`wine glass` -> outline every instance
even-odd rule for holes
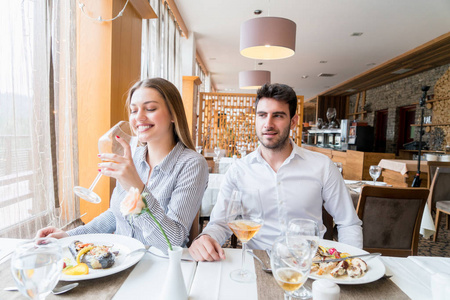
[[[337,167],[341,174],[342,174],[343,166],[341,162],[334,162],[334,165]]]
[[[276,239],[272,247],[270,261],[273,275],[277,283],[284,291],[284,299],[289,300],[291,296],[295,297],[295,291],[302,287],[304,283],[307,279],[311,268],[311,250],[310,245],[307,240],[297,239],[295,244],[290,244],[287,240],[287,236],[281,236]]]
[[[11,263],[11,269],[13,277],[20,292],[24,295],[31,299],[45,299],[51,292],[58,282],[62,273],[63,263],[62,248],[58,241],[54,238],[48,238],[46,237],[27,241],[17,246],[12,256]]]
[[[196,146],[196,150],[200,155],[202,151],[202,146]]]
[[[129,122],[125,121],[121,121],[115,125],[102,136],[100,138],[98,142],[99,153],[114,153],[119,155],[123,155],[123,148],[121,144],[115,140],[115,136],[118,136],[125,141],[130,144],[132,136],[131,128]],[[92,203],[100,203],[101,199],[93,190],[96,185],[100,179],[103,174],[99,172],[91,185],[89,189],[79,186],[75,186],[73,190],[76,195],[85,200]]]
[[[239,282],[250,282],[255,281],[256,275],[245,268],[246,243],[259,231],[263,224],[264,215],[260,198],[259,190],[255,189],[245,188],[246,189],[234,190],[232,193],[231,198],[227,200],[226,223],[235,235],[242,243],[242,265],[241,269],[235,270],[230,273],[231,280],[232,279]]]
[[[375,187],[377,178],[381,175],[382,168],[379,166],[375,165],[371,165],[369,169],[369,173],[372,178],[374,181],[373,185],[374,185]]]
[[[334,128],[335,124],[335,122],[334,120],[336,116],[336,108],[328,108],[326,114],[326,116],[329,122],[329,128]]]
[[[220,148],[216,146],[214,149],[214,153],[215,153],[217,158],[216,158],[218,162],[221,150]]]
[[[303,244],[305,240],[310,245],[310,266],[312,261],[312,260],[316,253],[318,248],[319,242],[320,233],[318,225],[315,221],[308,219],[297,218],[291,220],[288,225],[288,228],[286,234],[286,238],[288,245],[294,249],[296,249],[296,244],[298,243]],[[303,286],[296,290],[293,294],[296,298],[303,299],[308,299],[312,297],[312,293],[310,289]]]

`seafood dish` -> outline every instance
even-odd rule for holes
[[[319,263],[313,263],[311,267],[311,272],[319,276],[330,274],[334,278],[338,278],[346,276],[350,278],[359,278],[365,275],[368,269],[367,263],[363,259],[359,258],[348,259],[336,262],[327,262],[327,260],[335,259],[340,258],[345,258],[351,255],[348,253],[342,253],[338,251],[334,248],[327,248],[319,245],[316,255],[313,259],[313,261],[322,261]]]
[[[95,245],[92,243],[84,243],[80,241],[76,240],[69,244],[69,249],[71,253],[78,262],[85,263],[89,268],[94,269],[104,269],[109,268],[113,266],[115,262],[115,258],[118,253],[111,252],[111,246],[99,245]]]

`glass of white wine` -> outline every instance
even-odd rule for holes
[[[311,266],[311,250],[309,242],[307,240],[297,239],[294,245],[287,242],[287,236],[281,236],[276,239],[272,247],[270,260],[271,264],[272,272],[277,283],[284,291],[284,299],[287,300],[291,299],[291,296],[295,297],[294,292],[301,288],[308,277]]]
[[[11,269],[13,277],[20,292],[24,295],[31,299],[45,299],[51,292],[58,282],[62,273],[63,263],[62,248],[57,239],[51,238],[41,238],[30,240],[18,245],[13,254],[11,260]]]
[[[102,136],[100,138],[98,142],[99,153],[114,153],[119,155],[123,155],[123,148],[121,144],[115,139],[115,136],[118,136],[130,145],[133,134],[129,122],[125,121],[121,121],[115,125]],[[75,186],[73,190],[76,195],[85,200],[92,203],[100,203],[101,199],[93,190],[103,174],[100,173],[99,172],[93,182],[89,188],[85,188],[80,186]]]
[[[286,234],[286,239],[288,244],[292,249],[296,249],[296,244],[299,242],[300,246],[306,241],[310,244],[310,258],[311,262],[317,251],[319,244],[320,231],[317,222],[309,219],[296,218],[289,221],[288,228]],[[308,299],[312,298],[312,291],[304,286],[302,286],[293,293],[296,299]],[[304,253],[301,247],[299,246],[301,256]]]
[[[255,234],[259,231],[263,224],[264,216],[259,191],[258,189],[244,188],[246,189],[235,190],[232,192],[231,199],[228,199],[226,217],[227,224],[234,234],[242,243],[242,265],[241,269],[232,271],[230,275],[231,279],[240,282],[252,282],[256,280],[256,275],[248,270],[245,269],[245,259],[247,242],[251,240]]]
[[[371,165],[369,169],[369,173],[372,178],[374,182],[373,184],[375,187],[377,178],[381,175],[382,168],[380,166],[376,165]]]

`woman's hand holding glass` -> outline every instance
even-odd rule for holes
[[[99,153],[101,153],[99,157],[105,153],[113,153],[121,155],[123,154],[124,150],[122,143],[120,143],[116,137],[119,136],[121,140],[125,140],[129,149],[129,144],[131,140],[132,136],[131,128],[129,123],[125,121],[121,121],[110,129],[102,136],[100,138],[98,142]],[[75,186],[73,190],[76,195],[85,200],[92,203],[100,203],[101,199],[93,190],[103,174],[100,169],[98,174],[89,188],[85,188],[81,186]],[[131,149],[129,152],[131,157]],[[112,175],[104,174],[110,176]]]
[[[142,192],[144,185],[139,175],[133,162],[132,153],[131,148],[128,142],[119,136],[114,137],[119,144],[123,147],[123,155],[112,153],[103,153],[98,156],[103,162],[98,164],[101,174],[117,179],[123,189],[128,191],[130,187],[139,187],[143,188],[140,191]]]
[[[294,244],[288,242],[287,236],[282,236],[277,238],[272,247],[270,260],[273,275],[278,285],[285,291],[284,298],[286,300],[290,299],[290,296],[294,296],[294,292],[301,288],[308,277],[311,267],[311,249],[310,244],[307,240],[297,239]]]

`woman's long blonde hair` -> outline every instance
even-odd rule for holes
[[[152,78],[150,79],[145,79],[138,82],[129,90],[128,96],[126,102],[126,107],[128,110],[128,114],[130,114],[130,109],[131,99],[135,91],[140,88],[152,88],[158,91],[164,99],[166,104],[173,119],[174,123],[173,131],[175,142],[181,141],[188,149],[195,150],[194,144],[191,137],[181,96],[177,88],[170,82],[162,78]]]

